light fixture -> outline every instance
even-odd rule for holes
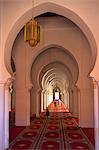
[[[32,19],[30,21],[25,24],[24,29],[24,38],[25,42],[28,42],[31,47],[35,47],[40,41],[40,26],[36,20],[34,18],[34,12],[33,8],[34,0],[32,0]]]

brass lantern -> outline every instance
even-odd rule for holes
[[[38,23],[34,18],[32,15],[32,19],[28,22],[25,24],[24,31],[24,38],[25,42],[28,42],[31,47],[35,47],[40,41],[40,25],[38,25]],[[32,4],[33,6],[33,2],[32,0]],[[33,10],[33,7],[32,8]]]
[[[25,42],[28,42],[31,47],[35,47],[40,41],[40,26],[38,24],[34,19],[33,17],[30,21],[25,24],[24,31],[24,38]]]

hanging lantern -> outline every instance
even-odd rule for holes
[[[25,42],[28,42],[31,47],[35,47],[40,41],[40,27],[37,22],[38,21],[33,20],[35,19],[33,17],[29,22],[25,24],[24,31],[24,38]]]
[[[32,19],[28,22],[25,24],[24,31],[24,41],[30,43],[28,44],[32,47],[35,47],[40,41],[40,25],[39,27],[38,23],[34,18],[34,6],[33,8],[34,4],[34,0],[32,0]]]

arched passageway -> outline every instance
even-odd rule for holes
[[[12,50],[12,55],[15,63],[16,69],[16,107],[16,125],[30,125],[30,117],[32,114],[36,114],[36,116],[39,116],[39,113],[44,110],[47,105],[49,104],[51,95],[56,86],[57,85],[60,90],[61,96],[64,103],[70,110],[74,115],[79,117],[80,125],[88,127],[93,127],[93,90],[92,79],[88,76],[94,64],[96,55],[96,51],[93,51],[92,47],[94,46],[89,42],[87,33],[86,32],[87,38],[85,36],[78,26],[72,22],[64,15],[62,16],[57,15],[48,19],[48,17],[39,16],[36,18],[43,26],[45,20],[47,24],[44,27],[43,32],[44,30],[44,44],[42,41],[39,46],[34,49],[34,52],[32,52],[30,47],[24,43],[23,38],[23,28],[17,36],[15,42],[13,38],[14,44],[12,41],[13,47],[9,46],[11,49],[7,51]],[[11,67],[9,59],[11,55],[7,53],[5,53],[5,59],[7,68],[11,73]],[[7,41],[7,46],[5,46],[5,52],[8,46],[9,37]],[[23,112],[20,111],[24,102]],[[85,113],[88,107],[88,114],[86,115]],[[50,8],[53,4],[49,4]],[[83,27],[80,28],[84,31]],[[52,7],[52,13],[54,8]],[[59,10],[55,10],[55,14],[56,12]],[[54,18],[55,22],[52,22]],[[14,33],[14,39],[16,34]],[[22,21],[21,28],[23,24]],[[62,15],[62,12],[59,14]],[[71,19],[73,21],[72,16]],[[79,18],[77,24],[79,22]],[[86,101],[86,106],[85,104]],[[31,109],[31,114],[30,112]],[[9,36],[10,37],[10,33]]]
[[[16,124],[20,124],[20,120],[24,120],[23,125],[26,121],[29,125],[30,107],[30,99],[31,101],[31,115],[35,113],[38,117],[40,111],[42,110],[43,104],[41,107],[41,101],[38,101],[43,95],[45,91],[49,92],[48,89],[54,90],[50,88],[52,84],[55,86],[57,83],[63,94],[61,95],[70,99],[76,99],[73,105],[74,100],[68,101],[68,105],[70,109],[74,114],[79,116],[80,124],[82,126],[93,126],[93,91],[92,82],[91,78],[87,78],[92,66],[90,59],[92,56],[92,52],[90,51],[90,47],[88,42],[86,38],[79,28],[72,22],[66,18],[59,16],[55,14],[55,15],[51,17],[41,16],[37,18],[37,19],[42,26],[45,25],[43,30],[44,34],[44,47],[41,43],[33,52],[27,43],[26,45],[23,40],[23,29],[21,30],[16,39],[13,48],[12,55],[16,65],[16,111],[17,109],[16,116]],[[21,112],[20,100],[24,96],[24,103],[27,107],[27,114],[24,108],[23,114],[19,116],[19,112]],[[89,112],[90,115],[85,117],[86,116],[82,111],[90,107]],[[52,80],[49,84],[49,77]],[[55,66],[51,65],[56,62]],[[87,125],[85,119],[89,123]],[[46,26],[44,23],[46,20]],[[21,57],[23,57],[23,62],[21,58]],[[58,64],[63,64],[62,66]],[[85,102],[87,102],[85,107]],[[54,36],[52,36],[53,34],[54,32]],[[66,36],[69,34],[70,36]],[[51,66],[48,68],[47,66]],[[24,113],[24,119],[23,118]],[[89,118],[89,122],[88,119],[86,119]],[[83,46],[82,44],[83,41]],[[75,47],[74,45],[75,42]],[[82,83],[83,80],[83,85]],[[76,108],[77,105],[77,110]]]

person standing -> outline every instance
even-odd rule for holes
[[[46,116],[49,116],[49,111],[47,106],[46,111]]]

